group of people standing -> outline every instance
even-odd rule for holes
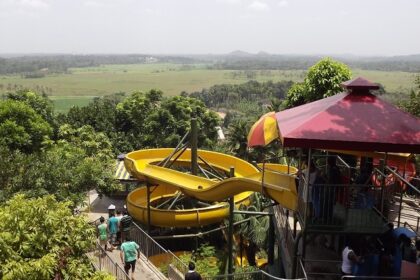
[[[341,269],[342,275],[365,276],[396,277],[400,277],[402,272],[402,262],[405,261],[409,263],[420,265],[420,240],[414,242],[404,234],[398,236],[390,223],[389,230],[384,234],[378,238],[371,237],[367,238],[363,237],[356,238],[354,237],[349,240],[346,247],[342,250],[342,260]]]
[[[309,190],[306,189],[305,184],[301,184],[299,187],[299,191],[305,202],[307,202],[310,206],[308,215],[316,222],[320,221],[324,223],[332,221],[333,212],[333,208],[335,201],[336,192],[335,190],[336,186],[342,183],[340,168],[336,164],[336,157],[327,157],[327,167],[326,172],[322,172],[316,167],[315,162],[311,159],[309,166],[302,171],[302,175],[308,183],[307,185]],[[304,182],[302,179],[300,182]]]
[[[136,262],[140,257],[140,246],[135,242],[131,240],[130,233],[133,220],[126,210],[123,215],[121,211],[116,211],[116,215],[114,212],[110,212],[108,221],[106,222],[104,216],[99,218],[100,223],[97,228],[98,230],[98,239],[101,246],[107,251],[112,251],[120,246],[120,257],[124,267],[125,272],[129,274],[131,268],[132,278],[135,271]]]

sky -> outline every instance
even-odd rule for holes
[[[128,53],[155,54],[221,54],[239,50],[255,53],[262,51],[274,54],[387,55],[420,54],[420,0],[414,0],[204,0],[0,0],[0,53],[67,53],[80,54],[103,53],[121,54]]]

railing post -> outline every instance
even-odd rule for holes
[[[400,223],[401,215],[402,208],[403,192],[401,187],[400,192],[399,206],[398,219],[398,227],[400,227]]]
[[[420,216],[418,217],[417,218],[417,223],[416,228],[416,232],[420,231],[419,230]]]
[[[99,265],[99,269],[101,272],[102,268],[102,251],[100,249],[98,250],[98,245],[96,245],[97,247],[97,249],[99,252],[98,257]]]
[[[385,163],[383,159],[380,159],[379,163],[380,171],[382,172],[381,185],[381,199],[380,210],[382,214],[383,215],[385,216],[383,211],[384,205],[384,197],[385,179]]]

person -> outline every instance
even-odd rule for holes
[[[108,221],[108,228],[110,235],[110,244],[113,246],[115,246],[116,242],[118,227],[118,220],[112,212]]]
[[[137,259],[140,259],[141,252],[140,251],[140,247],[136,242],[132,241],[128,233],[125,237],[124,241],[121,245],[120,257],[124,267],[125,272],[126,272],[128,276],[131,267],[131,278],[134,279],[133,275],[135,271],[135,268]]]
[[[125,238],[125,235],[127,235],[131,229],[132,221],[133,221],[131,215],[130,217],[127,211],[124,211],[124,214],[120,221],[120,225],[121,235],[122,240],[126,239]]]
[[[313,208],[313,193],[314,183],[316,182],[317,178],[319,175],[319,171],[316,166],[313,160],[314,159],[311,159],[309,165],[309,170],[306,168],[302,170],[302,176],[305,180],[301,180],[299,189],[302,190],[301,195],[304,201],[308,203],[308,207],[309,211],[308,215],[311,216],[315,216],[313,215],[315,214],[310,212],[315,212]],[[308,193],[306,198],[306,185],[305,185],[306,179],[306,173],[309,172],[308,174],[309,174],[307,181],[308,185]]]
[[[105,218],[101,216],[100,219],[100,225],[98,225],[98,237],[100,245],[106,249],[104,250],[107,250],[107,246],[108,240],[107,234],[108,228],[106,223],[105,222]]]
[[[416,263],[416,253],[417,255],[416,247],[412,244],[411,239],[404,234],[403,234],[400,236],[401,240],[401,244],[402,260],[404,260],[412,263]]]
[[[361,262],[361,257],[357,256],[355,252],[353,248],[354,248],[354,242],[350,239],[349,245],[344,248],[342,252],[342,261],[341,270],[343,275],[352,275],[354,270],[355,264]]]
[[[193,262],[189,262],[188,269],[189,267],[189,271],[185,274],[185,280],[200,280],[202,279],[200,274],[199,273],[195,271],[195,264]]]
[[[341,184],[341,173],[336,163],[336,156],[331,156],[327,158],[327,164],[326,185],[322,188],[321,195],[321,202],[320,200],[321,208],[321,218],[325,223],[329,224],[333,222],[333,214],[334,206],[335,202],[336,192],[337,185]]]
[[[120,226],[121,228],[120,222],[122,217],[122,213],[121,210],[117,210],[116,213],[116,217],[118,220],[117,238],[117,240],[118,244],[122,244],[121,234],[121,230]]]

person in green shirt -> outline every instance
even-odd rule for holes
[[[100,224],[98,227],[98,239],[101,246],[105,248],[105,250],[107,250],[108,236],[107,232],[108,230],[107,224],[105,223],[105,219],[104,217],[100,217]]]
[[[125,241],[121,244],[121,248],[120,255],[126,273],[129,274],[129,271],[131,267],[132,275],[132,280],[135,269],[135,266],[137,259],[140,259],[140,248],[138,244],[136,242],[132,241],[129,235],[125,235]]]

